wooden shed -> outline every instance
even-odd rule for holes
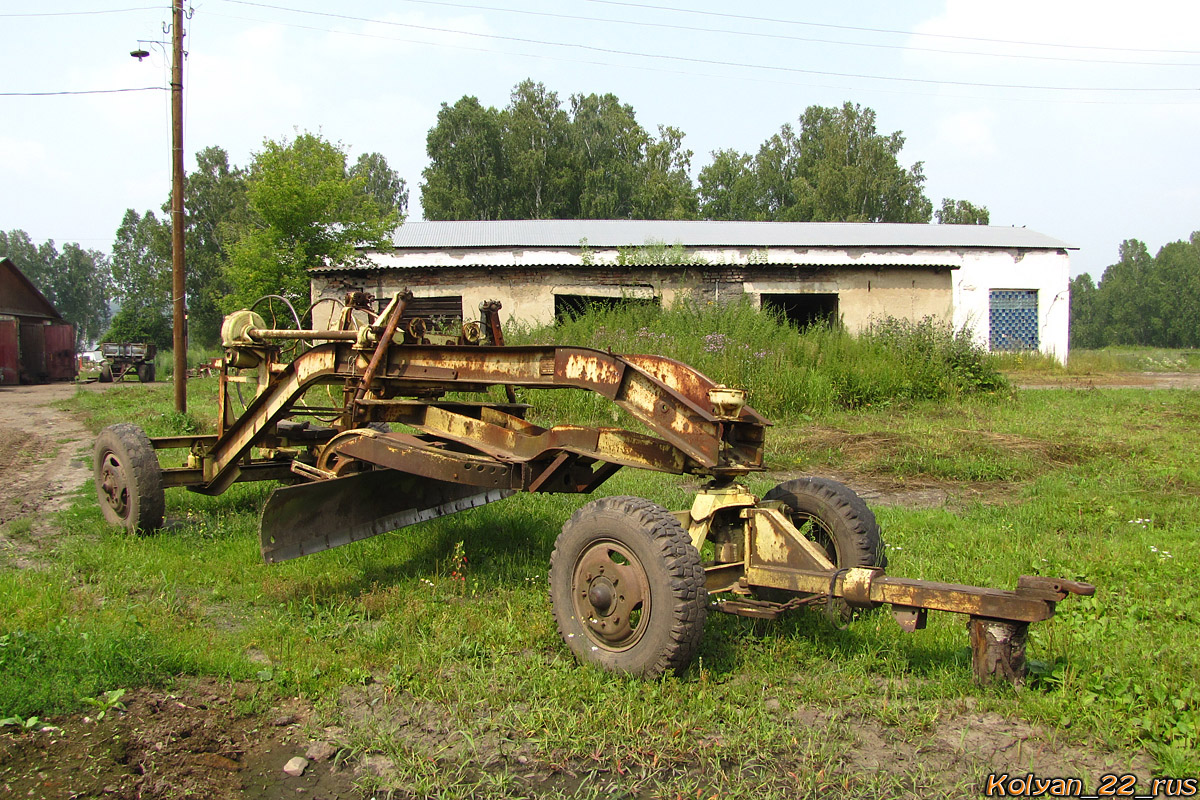
[[[0,260],[0,385],[68,380],[76,378],[77,370],[74,326],[66,322],[54,307],[9,258],[3,256]]]

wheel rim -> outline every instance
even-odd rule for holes
[[[596,646],[612,651],[626,650],[636,645],[646,630],[651,610],[651,594],[645,569],[630,549],[615,540],[605,539],[590,544],[577,559],[572,576],[572,595],[577,618],[583,622],[584,630]]]
[[[100,488],[103,497],[111,509],[122,519],[127,518],[129,510],[129,492],[124,469],[113,452],[106,452],[101,465]]]
[[[801,534],[821,547],[825,552],[830,562],[836,567],[841,567],[840,553],[837,548],[837,540],[824,522],[816,516],[794,510],[791,515],[793,525]]]

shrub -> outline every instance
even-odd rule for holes
[[[892,402],[945,398],[975,392],[995,392],[1009,385],[994,365],[994,357],[973,342],[967,330],[958,331],[930,317],[917,322],[882,318],[857,337],[839,327],[813,326],[799,330],[778,315],[753,308],[748,298],[727,304],[681,302],[668,309],[638,305],[606,309],[597,308],[546,327],[513,329],[507,337],[512,344],[582,345],[624,353],[651,353],[670,357],[690,365],[719,382],[749,390],[751,405],[768,416],[785,419],[825,412],[837,408],[855,408]],[[540,413],[562,421],[583,422],[612,417],[612,406],[601,398],[579,397],[580,393],[546,392],[533,401]]]

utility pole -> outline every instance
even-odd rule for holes
[[[183,59],[184,17],[183,0],[172,0],[172,36],[173,52],[171,80],[172,108],[172,193],[171,206],[172,228],[172,288],[173,310],[174,396],[176,411],[186,413],[187,351],[184,242],[184,187],[183,112]]]

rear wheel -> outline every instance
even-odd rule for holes
[[[611,497],[593,501],[576,512],[564,527],[555,544],[549,573],[551,597],[558,629],[566,645],[579,660],[610,670],[655,677],[669,670],[681,671],[692,661],[702,636],[707,607],[705,576],[698,552],[675,517],[658,505],[637,497]]]
[[[113,382],[113,375],[111,365],[107,363],[103,363],[100,368],[98,381],[102,383],[109,383]]]
[[[873,513],[859,496],[845,484],[825,478],[809,477],[781,483],[764,495],[763,502],[779,502],[783,504],[793,525],[824,550],[829,560],[839,569],[859,567],[886,567],[887,559],[880,529]],[[759,598],[776,602],[785,602],[795,595],[783,590],[761,587],[755,590]],[[849,618],[850,608],[841,600],[835,602],[844,618]]]
[[[97,438],[94,453],[94,474],[99,504],[106,520],[131,532],[149,533],[161,528],[164,519],[165,497],[160,466],[152,444],[140,428],[130,423],[121,423],[104,429]]]
[[[138,366],[137,371],[139,379],[142,383],[147,383],[154,382],[155,378],[155,365],[151,363],[143,363]]]

